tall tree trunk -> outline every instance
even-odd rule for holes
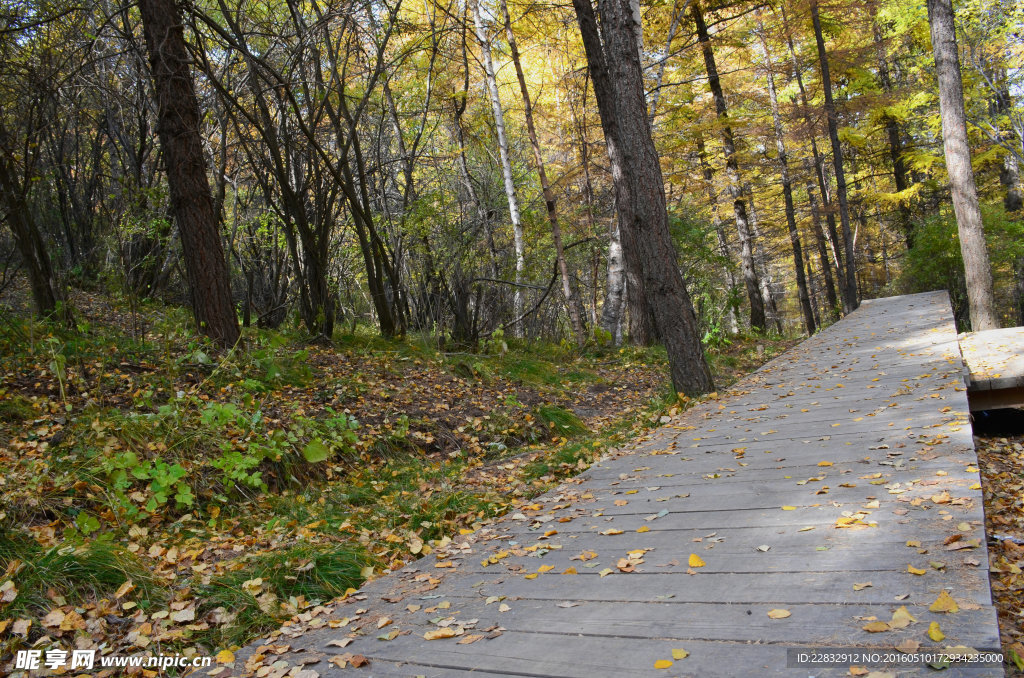
[[[766,327],[765,311],[753,258],[751,236],[746,206],[742,196],[742,183],[740,179],[733,132],[728,121],[728,111],[718,72],[707,26],[698,0],[692,0],[691,12],[695,22],[698,38],[701,44],[710,89],[715,103],[716,113],[721,129],[723,148],[725,156],[729,190],[733,203],[736,226],[740,242],[741,268],[750,308],[750,324],[754,330],[764,331]]]
[[[795,210],[787,154],[779,110],[772,61],[760,16],[758,22],[758,30],[764,55],[769,97],[777,154],[777,159],[782,182],[787,224],[793,255],[799,302],[803,313],[805,329],[809,336],[815,334],[816,328],[805,276],[801,243],[795,217]]]
[[[840,295],[845,284],[842,261],[836,246],[838,235],[833,211],[831,206],[830,195],[825,179],[822,156],[817,145],[817,126],[811,115],[811,110],[802,75],[803,68],[796,52],[786,13],[783,6],[781,14],[791,61],[799,92],[803,116],[812,151],[813,169],[821,202],[820,210],[816,207],[814,198],[809,189],[808,198],[810,207],[816,221],[815,232],[820,247],[822,242],[826,243],[827,249],[831,254],[839,282]],[[829,303],[828,316],[833,319],[839,307],[835,281],[832,274],[832,265],[823,260],[823,275],[826,285],[826,295]],[[822,230],[820,217],[824,212],[826,229]]]
[[[712,223],[715,231],[720,254],[723,259],[723,275],[729,286],[728,295],[731,301],[733,291],[736,287],[735,275],[730,265],[731,259],[724,228],[720,214],[717,192],[714,185],[713,171],[708,161],[703,136],[698,132],[697,140],[698,148],[698,158],[701,168],[707,197],[712,208]],[[731,334],[737,334],[739,329],[736,309],[733,304],[729,302],[728,311]]]
[[[470,0],[470,7],[473,17],[476,36],[481,48],[486,84],[494,118],[505,192],[509,206],[510,218],[512,224],[515,255],[515,279],[513,313],[515,318],[521,318],[523,309],[523,295],[521,286],[525,264],[524,245],[524,237],[518,200],[512,172],[502,107],[497,86],[490,39],[485,28],[481,14],[478,0]],[[521,323],[512,328],[512,336],[522,336]]]
[[[887,136],[894,183],[897,192],[906,191],[909,186],[908,175],[903,157],[903,148],[899,123],[893,115],[887,112],[883,116]],[[873,36],[875,40],[878,66],[878,81],[884,93],[891,98],[894,90],[891,80],[883,35],[877,19],[877,5],[872,1],[871,6],[873,26]],[[912,249],[914,241],[913,225],[910,208],[901,197],[897,210],[897,227],[903,234],[907,249]]]
[[[833,161],[836,183],[836,195],[839,208],[845,259],[845,277],[843,305],[845,313],[850,313],[858,307],[856,272],[856,264],[854,254],[854,246],[851,230],[847,192],[842,151],[838,135],[838,119],[832,95],[832,88],[827,54],[822,31],[817,0],[811,0],[811,15],[818,53],[822,86],[829,133],[833,154]]]
[[[940,109],[945,156],[951,189],[953,206],[957,221],[966,282],[972,329],[978,331],[998,328],[999,324],[994,308],[993,281],[972,167],[967,135],[965,110],[952,4],[951,0],[926,0],[939,89]]]
[[[642,291],[653,313],[657,329],[666,346],[674,389],[689,396],[714,389],[712,377],[704,358],[697,330],[697,318],[677,263],[677,256],[669,229],[663,179],[658,155],[653,142],[644,93],[642,72],[628,0],[601,0],[600,6],[604,43],[602,47],[594,10],[589,0],[573,0],[593,81],[608,147],[619,210],[624,213],[622,238],[624,250],[634,252],[637,260],[642,262]]]
[[[769,260],[763,245],[764,239],[759,228],[759,218],[752,192],[748,184],[745,188],[749,209],[750,224],[756,264],[758,272],[759,288],[766,312],[766,319],[771,320],[780,336],[783,331],[781,316],[778,310],[772,287],[772,277],[770,271]]]
[[[55,291],[52,263],[44,240],[28,203],[27,194],[30,178],[23,172],[20,180],[13,153],[15,144],[0,118],[0,205],[5,213],[4,219],[10,227],[29,282],[37,314],[44,319],[53,315],[58,309],[58,296]]]
[[[225,256],[217,225],[217,218],[208,180],[201,142],[199,105],[195,94],[183,32],[181,11],[174,0],[140,0],[139,5],[150,63],[157,108],[158,134],[163,148],[172,208],[179,230],[195,318],[201,331],[223,346],[233,346],[239,338],[237,318],[232,300]]]
[[[834,319],[839,304],[829,258],[829,243],[821,224],[820,211],[816,198],[816,191],[820,192],[820,185],[817,189],[809,180],[806,187],[809,207],[812,215],[812,223],[820,261],[825,290],[826,300],[828,305],[827,314],[829,318]],[[805,159],[805,169],[807,169],[807,164]]]
[[[578,345],[583,346],[587,340],[586,332],[576,299],[573,292],[568,268],[565,257],[561,230],[556,209],[555,195],[548,180],[542,153],[534,121],[532,105],[524,73],[522,67],[518,47],[512,27],[506,0],[499,0],[513,62],[523,101],[526,125],[538,172],[556,252],[556,260],[562,283],[562,288],[565,304]]]

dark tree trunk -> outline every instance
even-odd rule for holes
[[[953,206],[957,221],[970,311],[972,330],[977,331],[998,328],[999,324],[994,308],[993,283],[968,143],[962,83],[958,57],[953,10],[951,0],[927,0],[928,15],[938,81],[943,140],[947,170],[950,181]]]
[[[200,113],[190,70],[190,62],[183,34],[181,10],[173,0],[140,0],[139,5],[149,57],[157,108],[158,132],[164,152],[172,208],[179,230],[194,314],[200,330],[225,347],[234,345],[239,337],[237,318],[232,302],[226,261],[217,226],[217,218],[208,180],[200,136]]]
[[[742,196],[742,183],[740,179],[733,132],[728,121],[728,112],[724,94],[721,84],[707,26],[699,2],[694,0],[691,5],[691,12],[695,22],[698,38],[701,44],[710,90],[714,99],[717,117],[721,126],[722,140],[726,163],[729,191],[732,198],[737,231],[740,242],[741,268],[750,308],[750,323],[752,328],[761,331],[766,329],[765,310],[752,254],[752,237],[745,202]]]
[[[904,192],[909,186],[908,175],[903,158],[903,148],[899,123],[890,113],[884,113],[884,118],[895,187],[897,192]],[[884,93],[891,98],[893,94],[893,87],[882,33],[876,16],[877,6],[871,2],[871,9],[873,20],[873,35],[875,39],[878,64],[878,81]],[[907,249],[912,249],[914,240],[913,225],[909,206],[901,198],[897,211],[897,227],[903,234]]]
[[[763,33],[763,27],[759,17],[758,26],[764,54],[770,106],[773,122],[773,129],[776,143],[777,159],[782,182],[787,224],[793,255],[799,301],[803,313],[805,328],[809,336],[815,333],[816,327],[804,270],[802,248],[795,217],[795,210],[787,154],[779,110],[772,63],[768,45]]]
[[[817,0],[811,0],[811,14],[819,58],[821,79],[829,136],[831,142],[836,183],[836,195],[839,209],[844,249],[845,266],[843,291],[844,295],[843,301],[844,311],[848,314],[858,307],[856,272],[856,265],[854,255],[854,246],[851,230],[847,192],[842,151],[838,135],[838,122],[836,110],[832,95],[832,90],[828,59],[822,32]]]
[[[604,46],[601,41],[591,0],[573,0],[581,31],[607,141],[619,211],[624,213],[622,239],[624,251],[633,253],[635,260],[643,262],[641,283],[644,296],[653,313],[657,329],[667,348],[673,385],[678,392],[694,395],[713,390],[714,384],[703,354],[697,330],[697,319],[677,263],[677,255],[669,232],[665,193],[659,158],[652,139],[643,86],[643,78],[629,0],[601,0],[600,5]]]
[[[811,116],[808,98],[802,76],[802,66],[797,56],[784,9],[782,10],[782,18],[792,65],[798,87],[803,115],[811,147],[814,173],[821,202],[821,209],[818,208],[811,186],[808,184],[808,199],[814,222],[815,235],[818,242],[819,252],[831,252],[841,289],[845,284],[842,262],[837,249],[838,234],[823,171],[823,160],[816,143],[817,129]],[[835,281],[832,274],[832,267],[827,258],[823,258],[821,263],[827,301],[829,305],[827,313],[829,318],[834,318],[839,307]],[[822,229],[821,216],[824,212],[827,230]]]
[[[12,230],[22,265],[28,277],[37,314],[43,318],[52,316],[57,311],[57,297],[54,291],[52,264],[43,239],[33,217],[22,190],[17,185],[12,168],[5,154],[0,156],[0,202],[6,213],[6,220]]]

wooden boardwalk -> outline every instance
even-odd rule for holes
[[[1024,407],[1024,327],[1013,327],[965,334],[960,336],[960,347],[968,372],[969,401],[972,410],[992,409],[1008,407]]]
[[[922,650],[961,645],[982,649],[999,647],[996,615],[990,600],[982,502],[957,338],[945,292],[868,301],[857,312],[761,369],[722,397],[684,413],[628,450],[606,459],[518,512],[478,531],[324,609],[308,613],[270,639],[238,653],[235,670],[258,670],[261,676],[313,675],[621,677],[627,676],[849,676],[849,662],[830,668],[787,668],[787,648],[893,648],[900,643],[919,643]],[[953,667],[942,675],[1003,676],[1002,669]],[[928,611],[944,591],[958,604],[958,612]],[[337,669],[347,652],[370,659],[366,667]],[[938,643],[927,637],[930,622],[937,622],[946,638]],[[920,665],[897,670],[900,676],[932,673]],[[865,631],[874,620],[885,631]]]

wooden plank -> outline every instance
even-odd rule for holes
[[[327,641],[351,634],[348,650],[371,658],[371,675],[482,676],[848,676],[848,667],[787,669],[787,648],[829,644],[848,647],[891,646],[907,637],[934,646],[924,635],[929,621],[938,621],[951,642],[997,648],[998,632],[988,584],[982,502],[960,360],[949,301],[943,292],[873,301],[738,384],[732,391],[696,407],[504,518],[451,542],[427,558],[373,582],[325,614],[356,619],[343,629],[286,627],[279,637],[305,650],[329,651]],[[887,620],[902,605],[919,620],[905,628],[872,635],[862,628],[869,616]],[[955,614],[932,613],[926,608],[945,590],[962,608]],[[442,624],[466,627],[461,637],[429,641],[422,635]],[[666,673],[653,667],[679,646],[691,653]],[[1001,669],[952,667],[945,675],[1002,676]],[[856,517],[877,527],[838,528],[840,519]],[[494,637],[460,645],[457,640],[486,630]],[[787,619],[770,619],[766,613],[774,607],[791,611]],[[375,638],[390,628],[401,634],[387,642]],[[698,555],[704,565],[690,568],[689,555]],[[324,676],[334,672],[322,662],[314,667]],[[926,570],[922,576],[910,573],[908,564]],[[382,615],[392,622],[377,631]]]

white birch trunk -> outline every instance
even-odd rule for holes
[[[515,255],[515,281],[513,318],[521,318],[523,309],[522,278],[525,264],[523,227],[510,163],[508,143],[505,129],[503,112],[498,90],[492,56],[491,43],[485,28],[477,0],[471,0],[470,7],[473,18],[476,36],[481,48],[486,84],[494,118],[505,190],[510,212],[510,220],[512,224]],[[511,330],[512,336],[522,336],[521,324],[517,323]]]

